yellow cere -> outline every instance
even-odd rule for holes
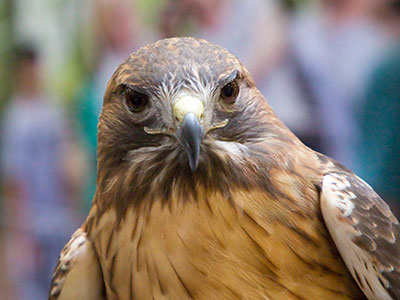
[[[200,122],[201,122],[202,117],[204,110],[204,106],[202,102],[197,95],[183,91],[178,96],[176,101],[173,106],[173,111],[175,116],[180,123],[182,122],[186,114],[190,112],[194,113]]]

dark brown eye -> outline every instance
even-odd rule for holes
[[[148,96],[142,93],[133,90],[127,87],[123,94],[126,102],[131,111],[132,111],[136,113],[143,111],[148,104],[149,101]]]
[[[221,90],[221,94],[220,95],[223,100],[226,104],[230,104],[234,103],[239,92],[239,87],[236,81],[232,81],[224,86]]]

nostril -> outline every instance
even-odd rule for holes
[[[179,121],[178,117],[175,117],[175,119],[178,123]]]
[[[204,115],[203,112],[200,116],[200,120],[203,120]]]

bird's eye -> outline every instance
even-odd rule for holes
[[[232,81],[224,86],[221,90],[221,92],[220,96],[225,103],[228,104],[232,104],[234,103],[239,92],[239,87],[236,81]]]
[[[132,111],[136,113],[143,111],[148,104],[149,101],[148,96],[142,93],[133,90],[129,88],[127,88],[124,92],[124,96],[126,103],[130,109]]]

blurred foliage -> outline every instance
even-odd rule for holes
[[[69,57],[62,65],[62,75],[54,83],[59,94],[67,106],[67,108],[71,108],[71,105],[74,105],[75,96],[81,86],[82,81],[90,75],[93,71],[93,65],[94,57],[88,56],[89,51],[86,49],[94,47],[92,40],[88,34],[88,32],[80,31],[72,38],[71,47]]]
[[[13,54],[12,25],[12,8],[13,0],[4,0],[0,2],[0,40],[5,42],[0,43],[0,111],[1,113],[4,107],[5,101],[9,96],[11,92],[13,79]]]
[[[148,27],[156,26],[159,23],[160,13],[164,6],[167,1],[157,0],[140,0],[138,1],[137,2],[137,8],[139,12],[138,16],[142,16],[141,18],[144,25]]]
[[[299,6],[304,5],[306,3],[312,1],[310,0],[284,0],[282,1],[285,8],[289,10],[294,10]]]
[[[7,41],[4,43],[0,43],[0,117],[2,113],[5,106],[6,102],[11,93],[14,73],[13,72],[13,47],[11,35],[12,33],[12,0],[4,0],[0,2],[0,41]],[[0,196],[0,212],[2,212],[3,200]],[[2,195],[2,187],[0,184],[0,195]],[[4,218],[1,215],[0,213],[0,218]]]

